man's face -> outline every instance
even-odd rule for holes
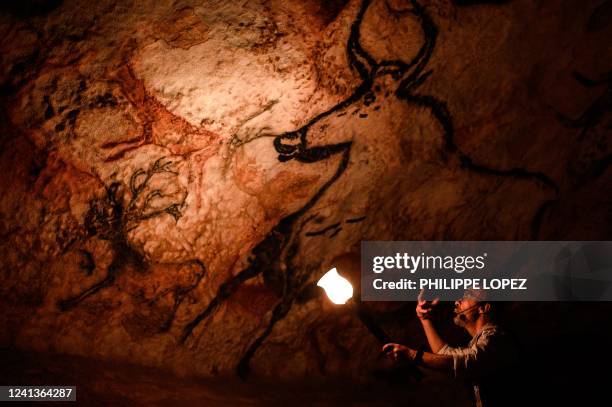
[[[455,301],[455,309],[454,307],[455,316],[453,320],[456,325],[461,327],[465,327],[469,323],[475,321],[478,317],[478,301],[472,298],[465,297]]]

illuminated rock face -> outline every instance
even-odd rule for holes
[[[554,1],[536,6],[526,2],[464,6],[441,2],[373,1],[174,2],[65,2],[6,11],[0,19],[2,104],[2,187],[0,221],[2,267],[0,344],[44,351],[55,351],[169,367],[178,372],[205,375],[234,372],[237,367],[276,377],[331,374],[358,375],[378,351],[379,345],[346,310],[331,308],[313,287],[334,257],[358,249],[361,240],[609,239],[610,86],[605,46],[611,32],[594,5],[561,6]]]

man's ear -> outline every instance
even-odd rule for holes
[[[489,313],[491,308],[491,307],[490,303],[485,303],[485,304],[480,306],[479,309],[481,314]]]

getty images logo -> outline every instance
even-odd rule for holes
[[[395,256],[377,256],[373,258],[373,265],[372,269],[374,273],[381,273],[386,270],[406,270],[412,274],[420,270],[451,270],[457,273],[462,273],[467,270],[481,270],[485,268],[485,261],[487,253],[477,256],[450,256],[428,255],[424,253],[415,256],[407,253],[396,253]]]

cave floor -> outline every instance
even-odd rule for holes
[[[457,406],[457,394],[437,388],[443,384],[436,380],[420,385],[392,386],[386,383],[364,384],[328,382],[308,383],[304,381],[292,384],[264,383],[251,379],[244,381],[237,379],[203,379],[179,377],[165,371],[133,365],[103,361],[74,356],[41,354],[1,349],[0,385],[77,385],[77,401],[78,405],[99,406],[171,406],[195,405],[204,406],[359,406],[382,406],[417,405],[421,406],[446,405],[445,401]],[[443,394],[455,400],[440,400]],[[34,405],[60,404],[39,402]]]

